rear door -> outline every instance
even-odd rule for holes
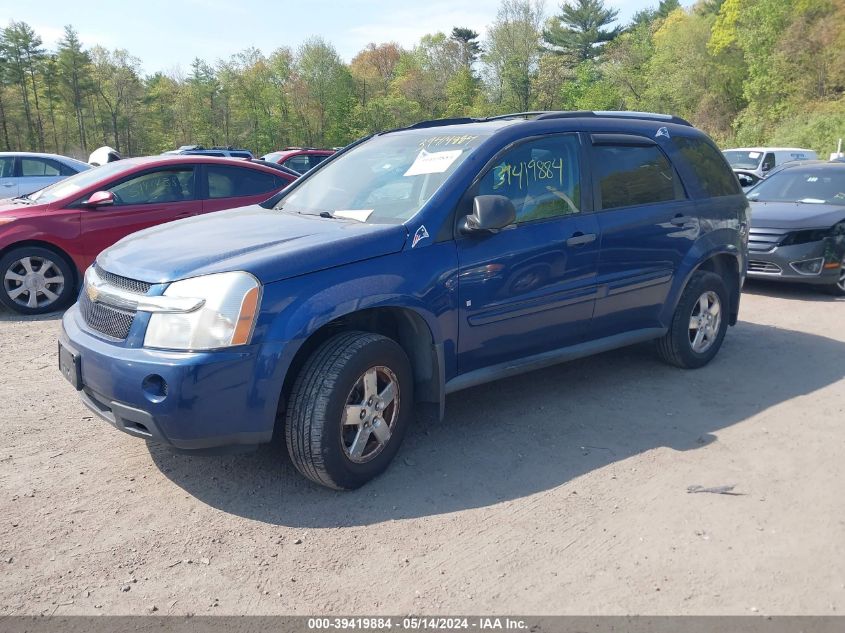
[[[197,199],[195,169],[192,165],[169,165],[164,167],[145,170],[104,186],[102,190],[109,191],[114,195],[115,201],[113,205],[96,208],[82,208],[81,221],[86,253],[93,259],[101,251],[127,235],[144,228],[195,215],[202,211],[202,201]]]
[[[18,179],[15,175],[15,168],[16,158],[13,156],[0,157],[0,198],[12,198],[18,196]]]
[[[599,239],[597,221],[583,195],[586,178],[581,170],[583,149],[579,134],[561,134],[530,139],[508,150],[497,158],[468,193],[460,211],[461,215],[471,212],[472,198],[476,195],[502,195],[510,198],[516,209],[516,222],[495,234],[457,235],[459,266],[459,337],[458,371],[463,373],[571,345],[584,339],[594,308]]]
[[[18,189],[18,195],[25,195],[37,191],[66,177],[75,173],[71,168],[57,161],[47,158],[21,156],[19,160],[19,167],[20,177]]]
[[[598,297],[591,330],[592,336],[600,338],[639,329],[660,327],[659,316],[679,264],[691,247],[699,231],[695,202],[689,198],[676,171],[656,141],[646,137],[626,134],[593,134],[591,138],[593,193],[601,237],[601,253],[598,264]]]
[[[204,164],[204,192],[202,206],[203,213],[249,205],[262,202],[291,182],[293,178],[281,172],[273,173],[253,168],[228,165]]]

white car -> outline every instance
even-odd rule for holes
[[[777,166],[793,161],[814,160],[818,158],[817,154],[814,150],[799,148],[769,147],[751,147],[747,148],[736,148],[723,150],[723,154],[735,172],[743,172],[754,175],[759,179],[765,178],[768,173]],[[753,182],[743,186],[744,188],[752,184],[757,184]]]
[[[0,152],[0,198],[12,198],[27,195],[74,174],[92,168],[88,164],[65,156],[43,153],[17,152]]]

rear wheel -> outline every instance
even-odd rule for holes
[[[410,364],[402,348],[391,339],[377,334],[361,332],[349,332],[336,335],[318,348],[305,364],[296,381],[289,398],[285,428],[286,443],[293,463],[302,474],[317,483],[336,489],[353,489],[359,487],[385,470],[398,450],[407,427],[413,400],[413,383]]]
[[[728,324],[727,319],[728,297],[724,282],[717,274],[703,271],[698,271],[692,276],[682,294],[672,320],[669,330],[657,343],[657,350],[662,359],[668,363],[681,368],[697,368],[706,365],[718,353],[724,338]]]
[[[72,268],[63,255],[48,248],[35,246],[24,246],[9,251],[0,261],[0,302],[7,307],[22,314],[41,314],[64,308],[74,296],[74,277]]]

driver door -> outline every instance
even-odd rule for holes
[[[99,189],[111,192],[115,198],[114,204],[95,208],[82,208],[81,221],[85,252],[92,260],[103,250],[128,235],[139,230],[174,220],[193,216],[202,212],[202,201],[197,199],[196,192],[194,166],[168,166],[133,174],[117,182],[111,183]]]
[[[467,196],[470,203],[474,195],[504,195],[512,201],[516,210],[516,222],[495,233],[457,235],[459,264],[459,339],[458,370],[460,374],[577,344],[586,339],[596,299],[599,234],[598,223],[584,198],[586,176],[582,170],[584,150],[578,134],[560,134],[529,140],[509,150],[498,158]]]

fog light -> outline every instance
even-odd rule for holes
[[[818,275],[821,271],[823,266],[824,260],[823,258],[817,258],[813,259],[795,262],[791,262],[790,265],[797,273],[804,275]]]
[[[144,378],[142,382],[142,389],[146,398],[154,403],[158,403],[164,400],[167,395],[168,387],[166,382],[163,377],[155,374],[151,374]]]

